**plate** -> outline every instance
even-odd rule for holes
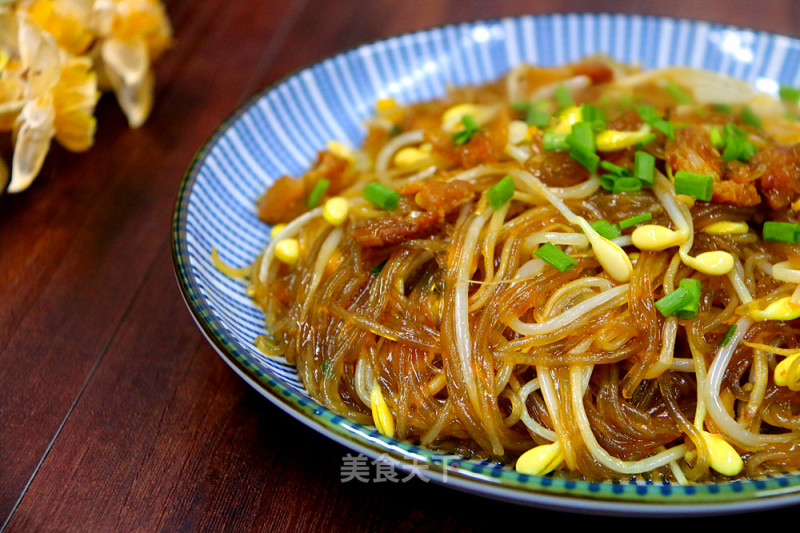
[[[478,83],[495,79],[520,62],[553,66],[599,53],[649,69],[671,65],[688,65],[744,78],[762,91],[776,93],[781,83],[800,87],[800,41],[784,36],[691,20],[611,14],[554,14],[471,22],[407,34],[364,45],[299,71],[256,95],[225,121],[196,156],[180,187],[173,219],[173,255],[179,285],[192,315],[214,348],[243,379],[286,412],[326,436],[367,457],[385,460],[411,473],[418,472],[450,487],[516,503],[579,512],[636,515],[687,515],[744,512],[800,502],[800,474],[776,475],[762,478],[683,486],[640,478],[622,482],[592,482],[523,475],[501,465],[462,459],[382,436],[373,428],[352,422],[323,407],[306,394],[293,369],[283,359],[264,356],[253,346],[253,339],[264,331],[263,316],[245,293],[245,285],[222,274],[213,266],[211,250],[216,247],[223,261],[233,266],[248,266],[269,241],[269,230],[255,215],[256,201],[270,182],[285,174],[299,176],[332,138],[357,147],[365,134],[363,120],[371,115],[377,99],[391,97],[402,103],[429,99],[442,95],[448,86]]]

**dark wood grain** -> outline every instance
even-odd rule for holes
[[[391,531],[404,530],[473,531],[539,525],[558,518],[560,527],[590,525],[586,516],[522,508],[414,479],[405,483],[342,482],[340,469],[347,450],[291,419],[249,387],[214,353],[185,309],[174,278],[169,247],[169,223],[178,183],[196,151],[222,120],[246,98],[300,67],[367,41],[436,25],[509,15],[563,11],[614,11],[689,17],[800,36],[800,8],[795,1],[587,1],[541,0],[536,2],[468,0],[337,2],[317,0],[276,0],[248,2],[170,0],[166,3],[177,34],[175,46],[159,64],[156,106],[149,122],[139,130],[129,130],[116,104],[106,96],[99,105],[97,144],[86,154],[73,154],[54,148],[34,186],[22,195],[0,197],[0,405],[0,521],[10,531]],[[749,517],[793,517],[797,507]],[[693,526],[719,525],[721,519],[695,519]]]

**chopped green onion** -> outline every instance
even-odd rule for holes
[[[363,189],[363,197],[367,200],[375,205],[384,209],[396,209],[401,196],[397,191],[379,182],[371,182]]]
[[[570,149],[570,156],[592,172],[596,171],[601,159],[595,152],[594,132],[590,123],[584,122],[580,122],[573,125],[571,133],[567,136],[566,141]]]
[[[594,153],[595,151],[594,133],[590,124],[586,122],[579,122],[572,125],[572,129],[566,140],[571,149],[583,151],[589,153]]]
[[[655,158],[652,154],[642,151],[636,151],[634,158],[634,169],[633,176],[643,182],[649,185],[652,185],[654,180]]]
[[[525,114],[525,120],[528,125],[540,127],[544,127],[548,125],[552,118],[550,114],[543,110],[536,107],[533,103],[527,102],[517,102],[512,105],[512,109]]]
[[[745,105],[741,108],[739,119],[744,123],[757,128],[762,128],[762,122],[760,118],[750,107]]]
[[[601,186],[608,191],[612,191],[614,182],[620,177],[615,175],[609,174],[604,174],[599,176]]]
[[[555,93],[556,102],[559,110],[562,110],[575,105],[575,103],[571,93],[567,87],[562,83],[561,83],[556,86]]]
[[[576,150],[572,149],[574,150],[570,150],[570,156],[591,172],[595,172],[597,168],[600,161],[600,157],[596,153],[592,152],[587,152],[580,150]]]
[[[307,202],[308,208],[313,208],[317,206],[329,187],[330,181],[324,178],[322,178],[317,181],[308,198]]]
[[[658,114],[653,106],[649,105],[637,105],[635,108],[640,117],[644,122],[649,123],[657,120],[661,118]]]
[[[738,160],[741,155],[743,151],[744,145],[739,137],[733,137],[726,139],[722,155],[723,161],[728,162]]]
[[[738,325],[734,324],[729,327],[729,328],[722,340],[720,344],[721,348],[727,345],[730,341],[736,332],[737,330],[737,326]]]
[[[762,234],[764,241],[775,242],[780,242],[796,244],[800,243],[800,225],[793,223],[768,221],[763,223]]]
[[[541,259],[546,263],[552,266],[561,272],[566,272],[572,269],[578,262],[564,252],[559,248],[551,243],[548,242],[543,244],[536,250],[535,255]]]
[[[779,89],[779,96],[781,100],[792,103],[798,103],[800,100],[800,88],[797,88],[789,86],[781,86]]]
[[[628,170],[624,168],[605,160],[600,162],[599,166],[604,169],[616,176],[631,176]]]
[[[716,103],[712,105],[712,108],[716,111],[729,114],[732,112],[732,107],[730,104],[724,103]]]
[[[403,129],[401,125],[397,124],[393,124],[390,129],[388,133],[389,137],[394,137],[398,135],[403,132]]]
[[[487,197],[490,207],[495,210],[499,209],[501,207],[512,198],[515,190],[515,184],[513,179],[509,176],[505,176],[487,191]]]
[[[744,162],[748,161],[755,153],[756,149],[754,144],[750,142],[746,133],[734,124],[727,124],[724,128],[722,135],[724,143],[724,149],[722,155],[723,161],[728,162],[736,160]]]
[[[664,317],[675,315],[678,310],[691,303],[693,296],[686,288],[678,286],[680,287],[655,302],[655,306]]]
[[[745,162],[752,158],[756,152],[756,148],[754,144],[748,141],[744,141],[739,160]]]
[[[474,118],[470,115],[464,115],[461,120],[464,127],[464,129],[458,131],[453,134],[452,137],[454,144],[459,146],[469,142],[472,138],[480,129]]]
[[[667,137],[671,139],[674,137],[674,128],[672,123],[660,117],[653,106],[645,105],[640,105],[636,107],[637,112],[642,120],[658,131],[662,133]]]
[[[642,182],[634,177],[620,177],[614,181],[611,191],[615,194],[623,193],[628,192],[633,192],[641,190],[642,186]]]
[[[703,201],[711,201],[713,190],[713,178],[710,176],[684,171],[679,171],[674,174],[674,185],[676,194],[681,194],[690,196]]]
[[[655,133],[650,133],[644,137],[634,145],[638,148],[643,148],[655,140],[657,136],[656,135]]]
[[[695,317],[699,310],[699,306],[701,291],[701,281],[691,278],[684,278],[679,283],[679,287],[687,291],[691,295],[691,300],[680,308],[675,312],[676,316],[681,319],[690,319]]]
[[[565,151],[569,150],[569,146],[567,143],[568,134],[564,133],[557,133],[550,131],[544,133],[543,140],[543,146],[546,151]]]
[[[591,226],[598,234],[607,239],[612,240],[622,235],[621,230],[619,226],[604,219],[600,219],[591,224]]]
[[[664,134],[667,138],[671,139],[674,138],[674,128],[672,123],[664,119],[660,119],[651,123],[652,127],[657,130]]]
[[[682,89],[677,86],[674,82],[668,81],[666,85],[666,90],[674,100],[680,104],[692,104],[692,99],[690,95]]]
[[[722,136],[720,129],[715,127],[711,129],[709,133],[711,141],[715,148],[719,149],[725,147],[725,142]]]
[[[595,131],[601,131],[605,129],[606,125],[606,119],[605,115],[601,109],[593,105],[584,103],[585,104],[581,104],[581,116],[583,121],[590,123]]]
[[[643,213],[623,220],[619,222],[619,226],[621,230],[627,229],[627,228],[635,226],[641,223],[649,221],[653,219],[652,213]]]

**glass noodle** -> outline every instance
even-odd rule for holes
[[[781,180],[781,165],[793,164],[800,133],[795,104],[756,93],[749,85],[714,74],[678,68],[642,72],[599,57],[550,68],[521,65],[493,84],[453,89],[440,100],[403,105],[387,98],[378,102],[364,145],[354,149],[332,142],[305,176],[281,178],[260,200],[260,216],[276,228],[273,240],[252,266],[249,292],[265,314],[268,336],[258,341],[270,354],[284,354],[313,398],[353,421],[377,426],[384,434],[452,452],[514,465],[522,472],[603,480],[642,474],[683,484],[778,471],[800,466],[800,365],[788,361],[798,352],[800,256],[790,225],[787,242],[764,241],[761,230],[765,220],[796,224],[800,177]],[[674,187],[678,170],[712,179],[714,196],[707,202]],[[376,181],[397,207],[377,206],[363,188]],[[635,152],[645,152],[656,160],[650,175],[635,176]],[[323,176],[330,184],[322,200],[308,206],[308,193]],[[777,369],[784,360],[788,378],[776,381]],[[759,119],[757,125],[742,114],[744,107]],[[329,201],[344,198],[345,213]],[[688,286],[701,287],[692,301]],[[579,141],[579,128],[592,134]]]

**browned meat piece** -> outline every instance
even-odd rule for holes
[[[721,178],[723,167],[723,160],[717,149],[713,146],[708,133],[701,127],[695,125],[676,129],[674,138],[667,143],[665,153],[667,163],[673,171],[686,171],[711,176],[716,181]]]
[[[414,195],[416,204],[427,211],[443,216],[453,210],[472,201],[477,194],[470,183],[462,180],[454,180],[447,182],[428,180],[429,181],[413,182],[406,185],[399,191],[404,195]]]
[[[608,121],[608,129],[622,131],[638,131],[644,124],[638,112],[634,109],[629,109],[619,114],[619,115]]]
[[[787,208],[800,194],[800,146],[774,146],[763,150],[755,155],[752,162],[759,166],[760,174],[758,181],[759,188],[767,200],[771,208],[775,210]]]
[[[758,205],[762,201],[758,191],[752,182],[741,182],[730,179],[728,180],[721,180],[714,183],[712,202],[747,207]]]
[[[326,179],[330,182],[326,195],[334,195],[351,185],[356,177],[348,161],[328,151],[323,151],[318,154],[317,160],[312,168],[301,178],[297,179],[286,176],[279,178],[265,193],[258,201],[258,215],[259,219],[269,224],[288,223],[308,210],[307,199],[317,182],[321,179]]]
[[[736,161],[728,163],[725,169],[724,182],[715,184],[713,201],[743,206],[757,205],[765,197],[771,209],[777,210],[786,208],[800,196],[800,146],[788,146],[776,145],[762,148],[746,163]],[[736,184],[722,185],[729,181],[737,182]]]
[[[566,152],[550,151],[546,151],[542,149],[533,155],[525,164],[526,168],[540,180],[548,186],[559,187],[565,187],[579,184],[589,178],[589,171]]]
[[[258,215],[259,219],[271,225],[288,222],[300,215],[307,209],[305,200],[306,196],[305,187],[303,180],[285,176],[278,179],[265,193],[258,201]]]
[[[328,151],[323,151],[318,153],[318,158],[314,165],[303,177],[307,190],[309,194],[319,179],[326,178],[330,183],[327,193],[329,195],[335,195],[348,187],[355,181],[356,177],[355,173],[351,171],[351,166],[349,161]]]
[[[433,130],[426,131],[426,140],[433,145],[433,154],[439,167],[446,168],[458,167],[463,168],[470,168],[483,164],[495,163],[506,158],[505,151],[508,138],[508,126],[509,116],[502,113],[489,124],[483,127],[467,142],[460,146],[453,143],[452,134],[445,132]]]
[[[384,217],[366,220],[355,227],[353,231],[353,238],[361,246],[365,248],[397,245],[410,239],[425,237],[433,233],[436,229],[438,223],[441,219],[440,214],[424,211],[413,211],[405,216],[391,215]]]

